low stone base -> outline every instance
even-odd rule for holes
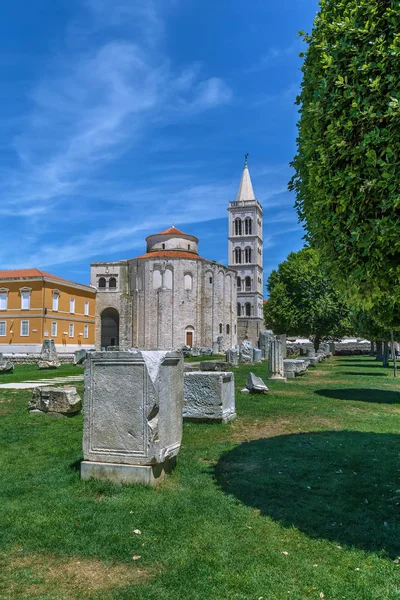
[[[183,420],[184,422],[203,423],[215,423],[222,424],[227,423],[236,419],[237,417],[236,413],[230,413],[221,417],[184,417]]]
[[[287,381],[287,377],[277,376],[272,376],[268,378],[268,380],[283,381],[283,382]]]
[[[152,486],[160,484],[176,465],[176,458],[174,457],[160,464],[152,465],[128,465],[124,464],[86,461],[81,461],[81,479],[85,480],[92,479],[106,480],[118,484],[138,484]]]

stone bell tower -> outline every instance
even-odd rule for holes
[[[230,268],[234,269],[237,274],[237,303],[238,343],[247,337],[256,345],[258,341],[260,331],[264,328],[263,309],[263,230],[262,219],[263,215],[262,206],[255,197],[250,176],[246,154],[244,168],[236,200],[229,203],[228,263]]]

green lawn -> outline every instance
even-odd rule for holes
[[[185,424],[182,446],[174,473],[157,489],[79,481],[83,418],[57,419],[27,415],[26,407],[31,391],[0,390],[0,598],[42,600],[92,599],[101,600],[258,600],[309,599],[342,600],[394,600],[400,597],[400,402],[399,385],[390,372],[370,357],[339,357],[329,360],[294,381],[270,383],[270,394],[253,396],[239,394],[249,371],[266,376],[265,364],[235,369],[238,420],[227,425]]]
[[[84,369],[81,365],[65,364],[56,369],[39,369],[36,364],[31,365],[15,365],[13,373],[7,374],[0,374],[0,384],[5,383],[27,381],[33,381],[39,379],[44,379],[56,377],[63,377],[83,374]]]

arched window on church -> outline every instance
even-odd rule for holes
[[[242,223],[241,219],[236,219],[235,222],[235,235],[240,236],[242,235]]]
[[[245,251],[245,263],[251,263],[252,261],[252,253],[251,248],[246,248]]]
[[[241,264],[242,260],[242,252],[240,248],[235,248],[235,252],[234,250],[235,256],[235,263],[237,264]]]
[[[246,317],[250,317],[251,315],[251,305],[250,303],[246,303],[245,306],[245,313]]]
[[[247,291],[251,291],[251,279],[248,275],[245,279],[245,290]]]
[[[247,217],[245,220],[245,234],[247,235],[251,235],[252,233],[252,222],[251,218]]]
[[[241,289],[241,279],[238,275],[237,280],[237,290],[240,291]]]
[[[106,288],[106,279],[104,277],[100,277],[98,281],[98,287],[101,288]]]
[[[188,273],[187,272],[184,276],[184,286],[185,290],[192,290],[193,280],[192,275]]]
[[[117,285],[116,279],[115,277],[111,277],[109,280],[109,288],[112,289],[116,289]]]
[[[237,316],[241,316],[241,304],[239,303],[237,303]]]

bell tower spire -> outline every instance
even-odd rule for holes
[[[229,203],[228,261],[229,267],[235,270],[237,274],[237,290],[238,342],[246,338],[250,338],[255,346],[258,341],[259,333],[263,328],[264,324],[263,315],[263,229],[262,220],[263,214],[262,207],[255,196],[251,180],[248,164],[248,154],[245,154],[245,161],[236,201]]]

